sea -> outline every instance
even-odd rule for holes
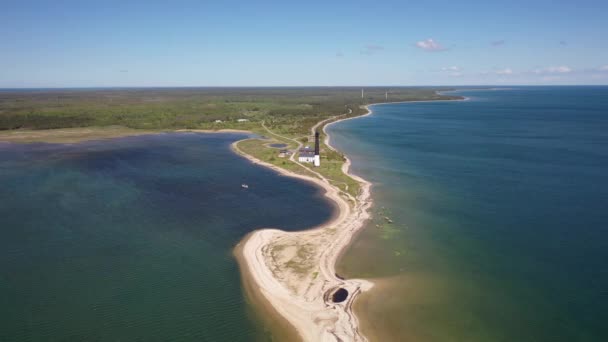
[[[332,143],[352,159],[352,171],[373,183],[374,218],[357,237],[338,265],[340,276],[370,278],[377,285],[357,301],[355,309],[360,318],[363,333],[380,341],[608,341],[608,87],[595,86],[561,87],[506,87],[490,89],[461,89],[449,94],[465,96],[465,101],[402,103],[374,105],[372,115],[338,123],[327,127]]]
[[[271,333],[264,328],[245,297],[233,248],[247,233],[259,228],[274,227],[289,230],[300,230],[320,224],[331,218],[335,208],[323,197],[320,189],[304,182],[283,176],[248,161],[230,151],[230,143],[248,136],[236,134],[173,133],[148,135],[70,144],[22,144],[0,143],[0,341],[246,341],[271,339]]]

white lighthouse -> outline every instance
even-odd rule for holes
[[[320,165],[320,154],[319,139],[319,135],[318,131],[316,132],[315,133],[315,139],[314,164],[312,164],[316,167],[319,167]]]

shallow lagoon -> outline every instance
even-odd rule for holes
[[[317,188],[257,166],[231,152],[228,145],[244,135],[179,133],[132,137],[67,145],[57,144],[36,144],[20,145],[0,143],[0,298],[0,340],[20,341],[33,340],[158,340],[189,341],[212,340],[247,341],[266,338],[266,334],[254,318],[243,297],[238,269],[231,250],[248,231],[264,227],[278,227],[289,230],[303,229],[322,223],[331,217],[332,208]],[[241,189],[241,183],[248,183],[249,189]]]

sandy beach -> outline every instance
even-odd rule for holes
[[[324,189],[326,197],[336,204],[338,213],[334,219],[327,223],[313,229],[296,232],[286,232],[279,229],[265,229],[254,231],[242,240],[237,247],[238,252],[237,256],[248,292],[255,291],[257,299],[264,298],[272,306],[272,310],[284,318],[304,341],[368,341],[361,332],[359,322],[353,311],[353,304],[359,294],[373,288],[373,282],[361,279],[342,279],[335,273],[335,265],[341,254],[370,217],[369,210],[372,204],[370,195],[371,183],[349,172],[351,162],[346,156],[342,171],[360,183],[361,189],[356,198],[346,195],[324,178],[316,178],[297,174],[260,160],[245,153],[238,148],[238,141],[231,145],[234,151],[255,163],[272,169],[282,175],[298,178],[315,184]],[[322,129],[325,134],[325,144],[329,149],[336,150],[330,143],[330,137],[324,128],[341,121],[372,115],[371,105],[366,105],[367,114],[358,116],[323,120],[315,126],[323,125]],[[333,296],[338,289],[348,290],[348,297],[342,302],[334,303]],[[428,102],[426,101],[405,101],[409,102]],[[399,102],[379,103],[388,104]]]
[[[297,232],[287,232],[276,229],[263,229],[252,232],[239,244],[238,248],[242,256],[239,261],[241,267],[246,269],[242,276],[248,277],[260,293],[285,320],[290,323],[304,341],[368,341],[360,332],[358,321],[352,310],[353,302],[359,293],[368,290],[373,286],[371,282],[359,279],[341,279],[336,275],[335,266],[337,259],[356,233],[370,216],[368,211],[371,206],[370,183],[356,176],[350,175],[361,183],[361,190],[357,198],[349,198],[326,180],[296,174],[259,160],[238,150],[237,142],[232,145],[235,151],[257,164],[268,167],[283,175],[312,182],[325,190],[325,196],[332,200],[337,207],[337,215],[329,222],[313,229]],[[348,296],[343,302],[335,303],[332,296],[339,289],[348,290]],[[341,170],[348,174],[350,162],[347,158]]]
[[[279,229],[260,229],[249,234],[235,247],[235,254],[239,263],[247,295],[268,318],[262,320],[291,340],[298,336],[305,341],[368,341],[361,332],[359,322],[353,311],[353,304],[359,294],[372,288],[374,283],[361,279],[343,279],[336,274],[335,267],[337,261],[356,234],[370,217],[372,202],[370,195],[371,183],[349,172],[351,161],[346,157],[341,170],[360,184],[360,190],[356,197],[341,190],[320,174],[311,170],[316,177],[298,174],[260,160],[240,150],[237,141],[230,145],[234,151],[252,162],[269,168],[282,175],[310,182],[323,189],[324,195],[336,206],[336,214],[329,222],[307,230],[295,232],[286,232]],[[19,131],[3,136],[3,140],[15,142],[49,141],[66,143],[141,134],[162,133],[157,131],[140,131],[114,127],[108,128],[47,130],[42,132],[30,131]],[[365,106],[367,113],[361,116],[325,119],[313,127],[313,131],[320,126],[325,134],[325,144],[328,149],[335,150],[330,144],[330,138],[324,128],[335,123],[373,114],[369,106]],[[224,133],[252,133],[248,131],[227,129],[217,130],[205,130],[187,129],[173,132]],[[347,293],[346,298],[335,297],[336,291]]]

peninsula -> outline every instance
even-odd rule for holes
[[[307,341],[367,341],[359,329],[359,324],[351,307],[358,294],[371,288],[374,284],[362,279],[342,279],[335,271],[336,262],[357,231],[363,227],[370,214],[370,183],[349,173],[350,160],[331,146],[325,129],[329,124],[371,113],[367,105],[374,103],[462,99],[456,96],[439,95],[438,91],[448,89],[414,88],[367,88],[364,95],[360,88],[189,88],[181,89],[80,90],[0,91],[0,141],[23,142],[39,141],[69,143],[86,140],[171,131],[215,132],[230,131],[248,131],[257,136],[232,143],[233,150],[254,163],[268,167],[283,175],[308,181],[322,188],[337,209],[333,219],[323,225],[299,232],[285,232],[279,228],[257,230],[247,235],[235,249],[247,294],[266,317],[265,321],[280,333]],[[314,140],[315,148],[314,162],[307,163],[296,154]]]

